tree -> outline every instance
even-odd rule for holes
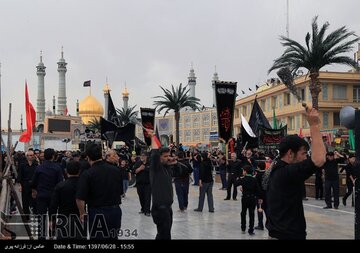
[[[310,79],[310,83],[309,87],[311,94],[313,107],[318,109],[318,97],[321,90],[321,84],[318,78],[320,69],[326,65],[337,64],[343,64],[351,66],[358,69],[357,63],[351,58],[340,54],[349,52],[352,48],[353,44],[359,41],[359,39],[353,31],[349,32],[344,26],[332,32],[326,37],[324,37],[325,33],[329,26],[328,21],[318,30],[317,17],[316,15],[312,22],[312,35],[308,32],[305,38],[306,48],[299,43],[289,38],[282,36],[280,37],[281,43],[286,48],[282,56],[274,60],[273,66],[269,69],[269,73],[273,70],[288,67],[293,75],[294,75],[299,68],[307,68]],[[355,38],[347,41],[350,36],[355,36]]]
[[[123,107],[120,109],[116,109],[118,116],[118,120],[120,125],[118,126],[123,126],[129,123],[131,118],[135,117],[136,119],[138,112],[139,111],[134,111],[136,104],[134,107],[130,107],[125,110],[125,108]]]
[[[89,123],[87,127],[88,129],[94,133],[98,133],[99,132],[100,134],[101,128],[100,120],[99,120],[95,117],[93,117],[93,119],[89,121]]]
[[[192,97],[189,94],[190,89],[187,89],[187,85],[183,87],[181,83],[176,89],[172,84],[172,89],[171,91],[160,86],[164,93],[164,96],[157,96],[153,98],[160,100],[154,101],[154,105],[155,105],[159,114],[161,111],[165,110],[164,117],[171,110],[173,110],[175,118],[176,146],[179,147],[179,131],[180,111],[182,108],[189,107],[194,110],[199,110],[200,103],[198,98]]]

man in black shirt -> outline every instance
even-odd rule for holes
[[[152,140],[152,147],[150,163],[150,180],[152,196],[152,209],[151,211],[154,223],[157,225],[157,234],[155,239],[158,240],[171,239],[171,228],[172,224],[173,214],[171,206],[173,202],[173,195],[172,176],[173,172],[172,165],[175,165],[177,162],[175,158],[170,157],[170,148],[161,148],[159,151],[159,145],[156,140],[152,130],[147,130],[148,133]]]
[[[269,232],[269,237],[280,239],[306,239],[306,224],[302,202],[303,196],[303,188],[304,181],[308,178],[325,163],[325,159],[326,151],[319,128],[320,123],[318,110],[307,108],[306,112],[312,140],[311,145],[311,157],[307,159],[307,152],[309,148],[307,142],[296,135],[287,135],[281,142],[279,148],[280,158],[270,171],[267,193],[268,202],[267,213],[267,222],[266,226]]]
[[[136,176],[136,184],[137,192],[139,199],[141,207],[141,209],[139,213],[150,217],[151,194],[150,179],[150,164],[148,161],[148,153],[144,151],[143,151],[140,156],[140,161],[139,161],[134,165],[133,169]]]
[[[34,173],[38,165],[35,159],[34,151],[30,150],[26,152],[26,159],[25,163],[21,163],[19,170],[18,182],[20,183],[20,187],[19,190],[21,193],[23,208],[24,213],[29,219],[30,211],[30,207],[33,208],[33,213],[36,213],[35,206],[35,200],[32,196],[32,189],[31,191],[32,180]]]
[[[228,173],[227,193],[227,194],[226,198],[223,200],[230,200],[231,195],[231,191],[232,185],[234,185],[233,190],[233,196],[232,194],[233,200],[237,200],[237,188],[235,187],[235,183],[237,179],[242,173],[242,163],[241,161],[236,159],[237,158],[236,153],[231,153],[231,159],[228,163],[227,167]]]
[[[49,220],[55,220],[55,216],[58,220],[56,226],[56,233],[55,233],[57,240],[68,239],[86,239],[87,234],[86,227],[80,223],[79,212],[76,203],[76,195],[78,184],[80,168],[80,163],[71,159],[66,162],[67,177],[66,181],[61,182],[56,185],[52,198],[49,212],[49,216],[53,218]],[[53,228],[52,224],[50,224],[50,228]]]
[[[120,207],[121,201],[121,196],[123,193],[123,179],[120,169],[102,160],[102,153],[101,146],[94,144],[90,144],[87,148],[86,152],[91,168],[83,172],[80,178],[79,184],[76,196],[76,201],[80,214],[80,218],[84,223],[85,209],[85,201],[88,206],[89,223],[90,239],[117,239],[121,224],[122,211]]]

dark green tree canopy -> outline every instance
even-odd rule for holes
[[[163,96],[157,96],[153,98],[158,99],[160,99],[153,102],[156,107],[159,114],[161,111],[165,110],[164,117],[170,110],[174,110],[174,112],[180,112],[181,108],[189,107],[193,109],[194,110],[199,110],[200,102],[199,104],[199,99],[194,97],[190,97],[189,94],[190,89],[187,89],[187,85],[183,87],[181,83],[180,84],[176,89],[172,84],[172,88],[171,90],[160,87],[163,90],[164,94]]]

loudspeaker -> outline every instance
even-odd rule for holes
[[[351,106],[344,106],[340,111],[340,121],[341,125],[345,126],[348,129],[354,129],[355,127],[355,108],[354,108]]]

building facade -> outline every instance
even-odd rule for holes
[[[237,100],[235,106],[234,131],[236,135],[240,132],[241,120],[241,113],[248,121],[250,116],[255,97],[256,97],[258,102],[270,124],[273,125],[274,111],[277,122],[277,126],[287,124],[288,134],[300,134],[304,136],[311,136],[304,109],[301,104],[278,79],[272,79],[271,82],[264,85],[259,88],[256,93],[250,96]],[[326,135],[333,139],[335,133],[341,129],[345,129],[340,122],[340,110],[345,106],[350,105],[357,109],[360,105],[360,72],[320,72],[319,79],[321,83],[322,90],[319,96],[319,110],[321,122],[321,131]],[[311,106],[311,95],[309,90],[310,78],[304,75],[296,78],[295,83],[302,100]]]

